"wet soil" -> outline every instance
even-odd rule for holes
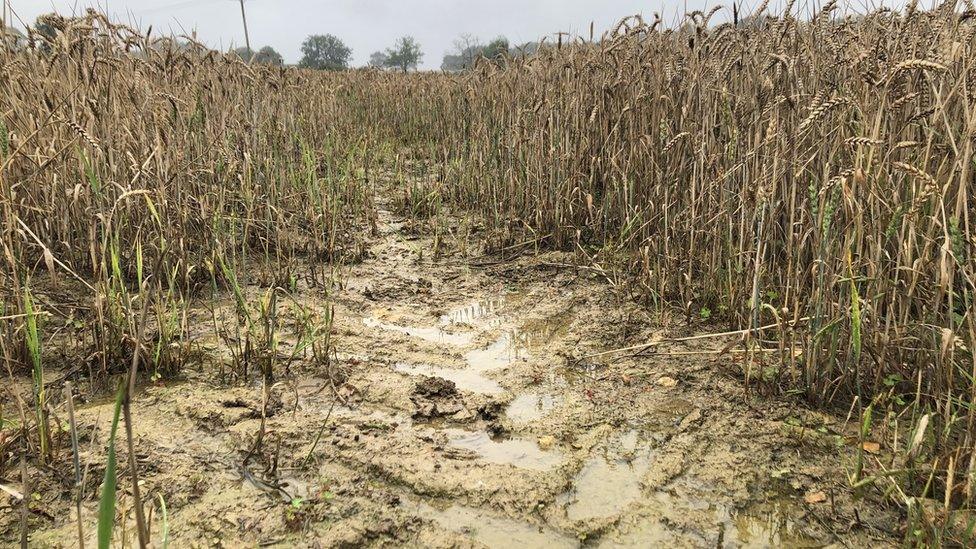
[[[381,209],[379,231],[364,262],[345,268],[335,292],[334,360],[327,368],[298,360],[275,384],[225,382],[210,365],[188,371],[184,381],[148,383],[133,405],[138,456],[145,492],[165,501],[171,547],[305,546],[522,547],[765,547],[883,546],[895,544],[898,516],[875,503],[853,500],[845,475],[854,453],[844,437],[854,430],[841,419],[781,398],[767,398],[748,392],[733,363],[712,353],[728,342],[707,340],[660,345],[651,353],[613,355],[604,359],[580,360],[583,355],[668,336],[722,331],[652,314],[619,295],[591,270],[572,268],[573,256],[552,252],[493,261],[467,256],[474,244],[442,237],[440,255],[423,228]],[[105,438],[113,407],[106,398],[82,406],[78,413],[88,488],[82,510],[88,544],[94,544],[98,484],[103,472]],[[51,488],[37,494],[31,536],[32,547],[70,547],[77,538],[69,490]],[[13,543],[19,536],[19,510],[11,499],[0,503],[0,544]],[[201,327],[195,346],[221,361],[218,338]],[[310,292],[301,298],[306,306],[325,310],[327,302]],[[115,535],[134,541],[131,521]],[[120,513],[129,513],[126,489],[120,493]],[[153,536],[162,539],[157,508]]]

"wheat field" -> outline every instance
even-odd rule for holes
[[[831,1],[818,12],[800,14],[791,2],[781,13],[768,13],[764,4],[748,15],[725,7],[690,14],[678,25],[630,17],[602,37],[562,39],[544,45],[536,55],[482,63],[465,74],[402,74],[365,70],[330,73],[258,66],[210,50],[190,38],[155,38],[94,13],[75,19],[52,19],[56,37],[35,36],[27,49],[0,49],[0,345],[7,376],[32,375],[30,399],[4,398],[0,415],[0,471],[18,469],[22,462],[68,463],[71,434],[51,414],[62,398],[46,391],[45,372],[71,372],[106,390],[119,375],[175,376],[193,359],[191,311],[217,294],[238,294],[237,272],[256,272],[274,286],[331,288],[334,268],[360,260],[375,228],[375,175],[406,159],[423,165],[425,176],[404,193],[405,210],[425,219],[442,204],[483,217],[497,251],[528,240],[545,249],[568,250],[648,310],[669,310],[734,331],[747,352],[737,355],[745,385],[763,394],[792,396],[848,414],[891,439],[898,475],[862,479],[859,460],[851,486],[875,483],[895,501],[926,494],[955,509],[973,503],[976,432],[976,205],[973,142],[976,132],[976,11],[966,3],[844,16]],[[271,295],[257,308],[240,301],[238,379],[248,378],[247,363],[271,380],[277,367],[260,350],[271,343]]]

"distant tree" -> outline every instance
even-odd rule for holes
[[[519,45],[514,45],[509,48],[509,55],[513,58],[524,58],[533,56],[539,53],[544,47],[543,43],[530,41]]]
[[[20,31],[13,27],[0,27],[0,46],[14,50],[18,49],[26,45],[27,39]]]
[[[56,38],[58,33],[64,31],[69,21],[63,17],[55,13],[51,13],[38,16],[35,21],[34,27],[27,29],[28,35],[28,39],[31,45],[37,44],[38,48],[44,52],[50,52],[52,44]]]
[[[463,71],[474,67],[479,59],[483,58],[494,61],[506,55],[515,55],[507,38],[499,36],[486,45],[470,35],[461,35],[454,43],[454,52],[445,55],[441,66],[442,70],[453,72]]]
[[[389,58],[386,52],[378,51],[371,54],[369,62],[369,66],[375,68],[387,68],[389,65]]]
[[[253,62],[275,66],[279,66],[283,65],[283,58],[280,53],[270,46],[265,46],[258,51]]]
[[[485,46],[475,37],[469,34],[463,34],[454,41],[454,48],[453,52],[445,54],[442,61],[441,69],[445,71],[454,72],[462,71],[473,67]]]
[[[235,55],[243,60],[248,61],[252,58],[252,50],[246,47],[239,47],[231,50],[231,54]]]
[[[483,43],[477,38],[470,34],[462,34],[454,42],[455,48],[465,67],[469,67],[473,66],[484,47]]]
[[[34,31],[43,38],[48,40],[53,41],[59,31],[64,31],[68,21],[63,17],[55,13],[39,15],[35,20]]]
[[[769,26],[771,22],[776,19],[766,15],[758,14],[760,15],[753,15],[747,16],[738,20],[736,26],[740,28],[744,28],[756,30],[760,30]]]
[[[416,69],[422,59],[423,55],[419,45],[413,37],[406,36],[399,39],[394,48],[386,50],[387,61],[385,66],[399,69],[405,73],[412,69]]]
[[[463,57],[459,54],[446,53],[442,58],[441,69],[442,71],[451,72],[459,72],[465,70],[468,66],[465,62]]]
[[[266,46],[255,52],[246,47],[242,47],[232,50],[232,53],[236,55],[246,62],[276,66],[280,66],[284,63],[282,56],[270,46]]]
[[[176,36],[160,36],[160,38],[152,42],[149,46],[149,50],[158,52],[165,55],[167,51],[188,53],[192,52],[201,55],[207,55],[212,51],[216,52],[199,43],[192,40]],[[143,58],[148,57],[147,52],[140,49],[133,53]],[[238,55],[236,51],[232,50],[229,54]]]
[[[487,45],[482,52],[482,56],[490,60],[496,60],[500,57],[509,54],[509,40],[503,36],[499,36]]]
[[[511,48],[510,53],[514,56],[531,56],[536,54],[541,48],[541,44],[538,42],[534,42],[530,41]]]
[[[334,36],[328,35],[313,35],[308,37],[301,46],[303,56],[300,62],[300,67],[322,70],[342,70],[347,68],[353,51],[345,45],[341,40]]]

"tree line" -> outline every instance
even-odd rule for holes
[[[533,55],[541,48],[539,42],[528,42],[513,47],[507,38],[500,36],[486,43],[469,34],[462,34],[454,43],[454,49],[444,55],[441,66],[443,71],[456,72],[472,69],[480,59],[496,62],[507,56]],[[353,52],[342,40],[331,34],[310,36],[302,43],[302,56],[299,67],[321,70],[343,70],[348,68]],[[392,47],[371,53],[368,66],[373,68],[395,70],[406,72],[417,69],[424,55],[420,45],[413,37],[403,36]],[[253,56],[253,62],[281,65],[281,56],[270,47],[264,47]],[[243,58],[251,58],[250,52],[245,47],[234,51]]]
[[[330,34],[323,35],[310,35],[304,40],[301,47],[302,57],[299,63],[299,67],[317,70],[348,70],[353,51],[339,38]],[[372,53],[369,64],[370,67],[404,71],[416,70],[423,57],[421,47],[413,37],[406,36],[397,40],[393,47]],[[266,46],[254,54],[247,48],[236,48],[233,53],[250,62],[277,65],[283,64],[282,56],[270,46]]]
[[[508,56],[531,55],[537,52],[542,44],[535,42],[528,42],[518,46],[512,46],[507,38],[500,36],[486,43],[469,34],[462,34],[454,41],[453,50],[444,54],[441,65],[442,71],[459,72],[472,68],[481,60],[496,63]],[[298,62],[299,67],[317,70],[344,70],[349,68],[353,52],[341,39],[331,34],[309,35],[301,45],[302,59]],[[373,68],[406,72],[417,69],[424,56],[420,44],[411,36],[400,37],[391,47],[371,53],[368,66]],[[33,27],[28,27],[28,36],[23,35],[12,28],[4,28],[8,33],[0,37],[1,42],[11,48],[33,43],[32,35],[53,39],[57,27],[64,26],[68,20],[56,14],[47,14],[38,17]],[[229,53],[237,56],[246,62],[278,66],[284,65],[283,56],[271,46],[265,46],[255,51],[245,46],[232,49]]]
[[[471,69],[482,59],[492,62],[498,62],[506,56],[513,57],[521,55],[532,55],[536,53],[541,45],[537,42],[529,42],[513,47],[505,36],[499,36],[486,44],[479,39],[469,34],[463,34],[454,41],[454,50],[445,54],[442,61],[441,69],[450,72],[457,72]]]

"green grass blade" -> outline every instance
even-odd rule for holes
[[[116,449],[115,444],[123,398],[125,393],[125,385],[121,384],[116,399],[108,449],[108,458],[99,505],[98,520],[98,549],[106,549],[110,547],[114,525],[116,498],[117,474]]]
[[[164,498],[160,493],[158,497],[160,503],[162,527],[162,536],[161,545],[162,549],[167,549],[169,545],[169,531],[168,514]]]
[[[4,161],[9,155],[9,133],[4,121],[0,118],[0,162]]]

